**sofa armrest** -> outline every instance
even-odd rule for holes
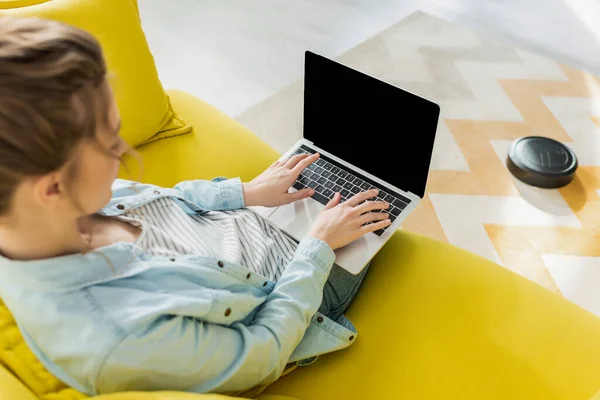
[[[293,395],[301,399],[324,398],[379,398],[489,400],[542,399],[589,400],[600,387],[600,319],[572,303],[532,282],[480,257],[435,240],[399,230],[375,258],[359,293],[347,314],[357,327],[359,335],[355,344],[346,350],[323,356],[313,365],[299,369],[269,387],[268,392]]]

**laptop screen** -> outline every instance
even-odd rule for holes
[[[314,53],[306,52],[304,98],[304,138],[313,142],[316,146],[405,191],[412,192],[420,197],[424,196],[439,114],[439,105]]]

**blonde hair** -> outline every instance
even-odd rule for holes
[[[16,188],[27,177],[41,176],[58,170],[70,160],[79,143],[85,138],[96,139],[96,104],[98,100],[99,86],[106,80],[106,66],[100,45],[95,38],[85,31],[59,22],[36,18],[22,18],[0,17],[0,215],[9,213]]]

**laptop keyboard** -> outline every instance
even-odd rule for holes
[[[341,202],[344,202],[356,194],[375,188],[379,189],[379,195],[368,200],[375,201],[387,201],[390,205],[389,209],[381,210],[381,212],[388,212],[390,220],[393,222],[412,200],[396,193],[390,193],[389,189],[384,190],[375,182],[353,171],[351,172],[335,161],[321,154],[320,158],[315,162],[307,167],[298,178],[293,187],[300,190],[306,187],[313,188],[315,192],[312,198],[325,205],[331,200],[336,192],[341,192]],[[293,153],[295,154],[314,154],[315,151],[303,145]],[[381,236],[387,228],[374,231],[376,235]]]

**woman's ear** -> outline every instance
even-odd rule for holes
[[[58,194],[59,192],[59,184],[57,183],[55,183],[48,187],[47,191],[47,195],[51,195]]]
[[[54,172],[36,179],[33,184],[34,198],[38,201],[40,205],[50,205],[55,204],[60,200],[64,190],[61,177],[59,172]]]

